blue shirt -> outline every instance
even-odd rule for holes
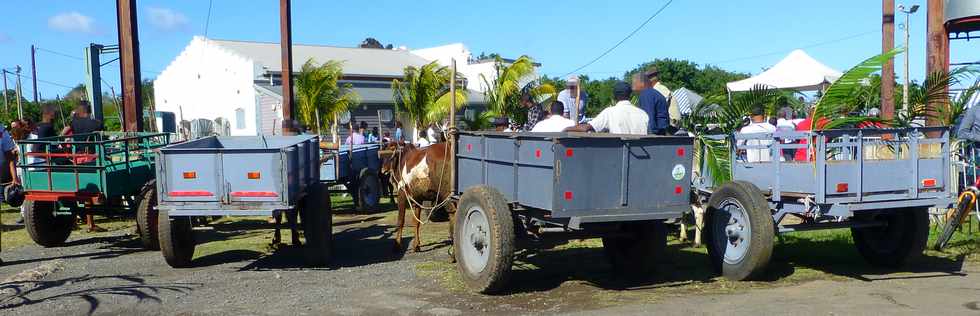
[[[401,128],[397,128],[395,131],[394,136],[394,140],[397,141],[404,141],[402,129]]]
[[[655,135],[663,135],[668,127],[669,119],[668,105],[665,97],[653,88],[646,88],[640,92],[638,99],[639,104],[638,107],[648,114],[649,119],[648,126],[648,134]]]

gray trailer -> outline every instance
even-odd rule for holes
[[[456,139],[454,194],[458,199],[453,239],[458,268],[469,288],[482,293],[492,293],[504,289],[511,273],[512,260],[519,242],[545,241],[553,237],[559,239],[602,237],[604,246],[614,266],[623,272],[648,273],[667,245],[664,220],[679,217],[690,208],[692,138],[578,133],[523,133],[463,132]]]
[[[694,182],[697,204],[705,209],[704,237],[715,269],[731,280],[745,280],[760,276],[771,258],[774,234],[808,230],[850,228],[858,252],[872,265],[888,267],[899,266],[922,253],[929,234],[928,208],[948,208],[953,200],[950,172],[949,130],[945,127],[895,129],[846,129],[805,132],[789,132],[738,134],[718,137],[730,144],[731,173],[725,177],[712,176],[703,162]]]
[[[307,136],[210,137],[160,148],[156,162],[159,220],[159,238],[162,252],[168,264],[175,268],[190,266],[196,242],[192,230],[192,217],[205,216],[270,216],[278,211],[293,215],[298,211],[303,227],[308,263],[312,265],[326,265],[330,255],[332,222],[329,195],[326,185],[320,182],[318,136]]]
[[[381,161],[379,154],[381,144],[363,144],[361,145],[342,145],[335,149],[323,149],[321,155],[320,180],[330,185],[342,184],[352,196],[356,208],[366,211],[372,210],[378,207],[382,193],[382,184],[380,179]]]

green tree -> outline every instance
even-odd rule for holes
[[[360,101],[359,97],[352,89],[350,84],[340,85],[338,82],[343,76],[342,63],[338,61],[328,61],[322,64],[318,64],[311,58],[305,62],[300,71],[296,76],[298,103],[297,111],[299,122],[308,127],[315,127],[318,134],[320,125],[325,122],[333,122],[336,115],[356,106]],[[332,123],[331,136],[336,136],[336,123]]]
[[[404,76],[402,80],[392,80],[393,97],[397,112],[402,113],[410,120],[414,122],[416,130],[421,130],[431,125],[442,121],[447,117],[452,100],[449,91],[449,84],[452,79],[452,73],[448,66],[440,66],[436,61],[419,67],[409,66],[404,69]],[[466,94],[464,89],[456,89],[457,109],[466,103]]]
[[[532,60],[527,56],[523,56],[510,63],[506,63],[499,57],[495,57],[494,71],[494,78],[488,78],[481,74],[480,78],[487,88],[484,95],[488,111],[495,117],[509,117],[511,121],[520,124],[526,121],[526,109],[520,105],[520,100],[522,87],[521,83],[534,74],[534,65]]]

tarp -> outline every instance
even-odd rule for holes
[[[729,91],[747,91],[758,85],[779,89],[794,89],[804,91],[818,90],[823,86],[833,82],[842,76],[842,73],[827,66],[814,59],[801,50],[796,49],[776,64],[767,70],[753,77],[738,81],[726,83]]]
[[[685,115],[690,114],[693,108],[699,103],[703,100],[703,97],[692,91],[686,88],[682,87],[671,92],[673,102],[676,103],[681,114]]]

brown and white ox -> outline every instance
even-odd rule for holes
[[[413,210],[413,221],[415,221],[415,236],[411,247],[413,251],[417,252],[421,251],[421,226],[426,220],[422,214],[421,202],[430,201],[435,205],[447,200],[452,192],[452,183],[448,147],[448,143],[438,143],[424,148],[418,148],[410,144],[390,145],[385,149],[386,155],[391,155],[384,160],[382,172],[388,174],[391,179],[396,195],[398,209],[397,230],[395,238],[394,251],[398,252],[402,251],[402,236],[405,224],[406,207]],[[448,201],[445,206],[450,215],[449,235],[452,240],[454,205]]]

